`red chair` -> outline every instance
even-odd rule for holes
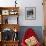
[[[25,42],[26,38],[27,40],[28,38],[33,36],[37,39],[37,35],[36,34],[33,30],[34,29],[30,28],[28,29],[27,29],[25,33],[23,38],[22,39],[21,46],[27,46]],[[36,45],[34,46],[41,46],[40,42],[38,40],[36,41],[38,41]]]

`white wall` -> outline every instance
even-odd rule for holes
[[[43,11],[42,0],[31,0],[27,1],[29,0],[23,0],[25,1],[22,0],[17,2],[21,3],[20,4],[21,8],[20,7],[21,12],[20,10],[20,16],[19,21],[20,19],[20,25],[25,26],[42,26],[43,24]],[[25,20],[25,7],[36,7],[36,20]]]
[[[3,7],[7,7],[14,6],[15,3],[13,2],[16,0],[0,0],[0,6]]]
[[[19,15],[20,15],[19,18],[19,24],[22,26],[43,26],[43,11],[42,0],[17,0],[18,4],[19,8],[20,6]],[[25,7],[35,7],[36,9],[36,20],[25,20]],[[16,0],[0,0],[0,6],[3,6],[1,7],[6,6],[6,7],[9,6],[14,6],[15,5],[14,1]]]

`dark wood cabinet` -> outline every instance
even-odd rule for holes
[[[3,46],[18,46],[18,41],[4,41],[6,42],[2,42]]]
[[[2,42],[0,40],[0,46],[2,46]]]
[[[18,24],[18,20],[19,12],[19,7],[0,7],[0,18],[1,24],[9,24],[9,18],[7,18],[11,16],[12,17],[16,17],[16,24]],[[11,18],[10,17],[10,19],[11,19]]]
[[[0,33],[1,37],[0,40],[1,38],[0,45],[1,46],[18,46],[19,40],[18,38],[17,41],[15,37],[17,36],[18,37],[17,35],[19,35],[15,33],[18,33],[19,29],[18,19],[19,15],[19,7],[0,7],[0,29],[1,35]],[[16,17],[16,23],[13,23],[13,24],[11,23],[13,22],[9,23],[8,18],[9,16],[14,17]],[[6,34],[4,35],[7,35],[9,37],[10,33],[7,32],[14,32],[14,37],[11,33],[12,36],[10,36],[12,38],[10,39],[5,36],[5,37],[5,38],[1,36],[5,34],[3,33],[6,32]],[[14,21],[15,22],[15,18]],[[13,21],[12,19],[11,21]],[[7,40],[8,38],[8,42]],[[6,38],[6,41],[5,39]]]

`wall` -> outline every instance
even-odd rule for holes
[[[14,6],[14,1],[16,0],[0,0],[0,6],[3,7],[7,7]]]
[[[20,26],[43,26],[44,22],[43,24],[43,11],[42,0],[28,0],[30,1],[26,0],[20,0],[22,1],[18,0],[17,1],[18,5],[20,9],[19,12],[19,16],[20,14],[19,18],[19,22]],[[36,9],[36,20],[25,20],[25,7],[35,7]],[[15,6],[15,5],[14,1],[16,0],[8,0],[10,1],[6,0],[0,0],[0,6],[4,7],[5,5],[5,7],[9,6],[7,7],[11,6]]]
[[[20,16],[19,21],[20,19],[19,23],[20,25],[25,26],[43,26],[43,11],[42,0],[30,0],[32,1],[28,0],[30,1],[26,0],[22,1],[24,0],[22,0],[17,2],[20,2],[20,7],[21,5],[20,11],[21,9],[20,14]],[[36,20],[25,20],[25,7],[36,7]]]

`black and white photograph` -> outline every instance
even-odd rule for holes
[[[35,20],[36,18],[36,8],[34,7],[26,7],[25,10],[25,16],[26,20]]]

